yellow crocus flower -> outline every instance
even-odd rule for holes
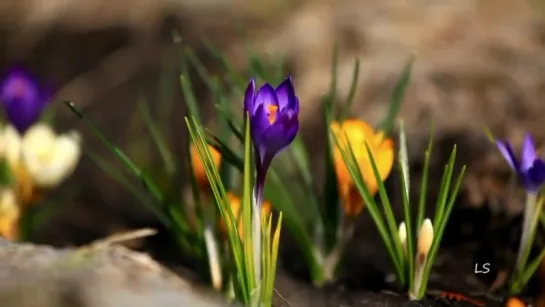
[[[18,236],[18,224],[21,212],[15,193],[12,189],[2,189],[0,192],[0,236],[7,240],[16,240]]]
[[[201,188],[208,187],[209,183],[205,170],[203,162],[200,158],[196,146],[192,143],[190,147],[191,157],[191,162],[194,176],[197,183]],[[220,152],[214,147],[208,144],[208,149],[210,153],[215,166],[219,167],[222,158]]]
[[[349,153],[348,142],[352,149],[361,173],[370,192],[373,196],[378,190],[378,184],[373,172],[372,165],[366,147],[367,143],[375,161],[380,175],[380,179],[384,181],[388,177],[393,165],[394,155],[393,140],[385,138],[382,132],[375,132],[372,127],[362,120],[354,119],[345,119],[342,124],[336,121],[331,123],[330,127],[346,153]],[[344,202],[345,211],[348,216],[354,216],[358,214],[363,210],[364,204],[363,200],[358,192],[351,175],[344,161],[343,156],[338,146],[335,146],[333,154],[335,170],[337,176],[340,195]]]

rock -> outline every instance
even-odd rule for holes
[[[130,306],[137,307],[173,306],[212,307],[229,306],[218,293],[196,288],[161,266],[145,254],[132,251],[120,246],[112,245],[101,245],[78,249],[56,249],[46,246],[11,243],[0,239],[0,301],[3,307],[108,307]]]

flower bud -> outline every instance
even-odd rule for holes
[[[422,225],[418,236],[417,257],[418,261],[422,263],[424,262],[428,254],[432,244],[434,236],[434,232],[433,227],[431,220],[427,218],[424,221]]]

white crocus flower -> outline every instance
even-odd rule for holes
[[[56,135],[52,128],[47,125],[42,123],[38,123],[27,130],[22,139],[21,146],[21,154],[23,166],[28,173],[34,185],[39,188],[52,188],[57,186],[73,172],[81,156],[81,149],[80,145],[81,139],[77,132],[71,132],[66,134]]]
[[[11,125],[7,125],[1,133],[0,149],[2,154],[6,159],[9,165],[14,169],[18,168],[20,163],[21,155],[21,137],[18,131]]]

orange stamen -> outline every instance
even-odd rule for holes
[[[275,122],[276,118],[276,114],[278,110],[278,106],[273,105],[269,105],[267,106],[269,113],[269,123],[272,124]]]

